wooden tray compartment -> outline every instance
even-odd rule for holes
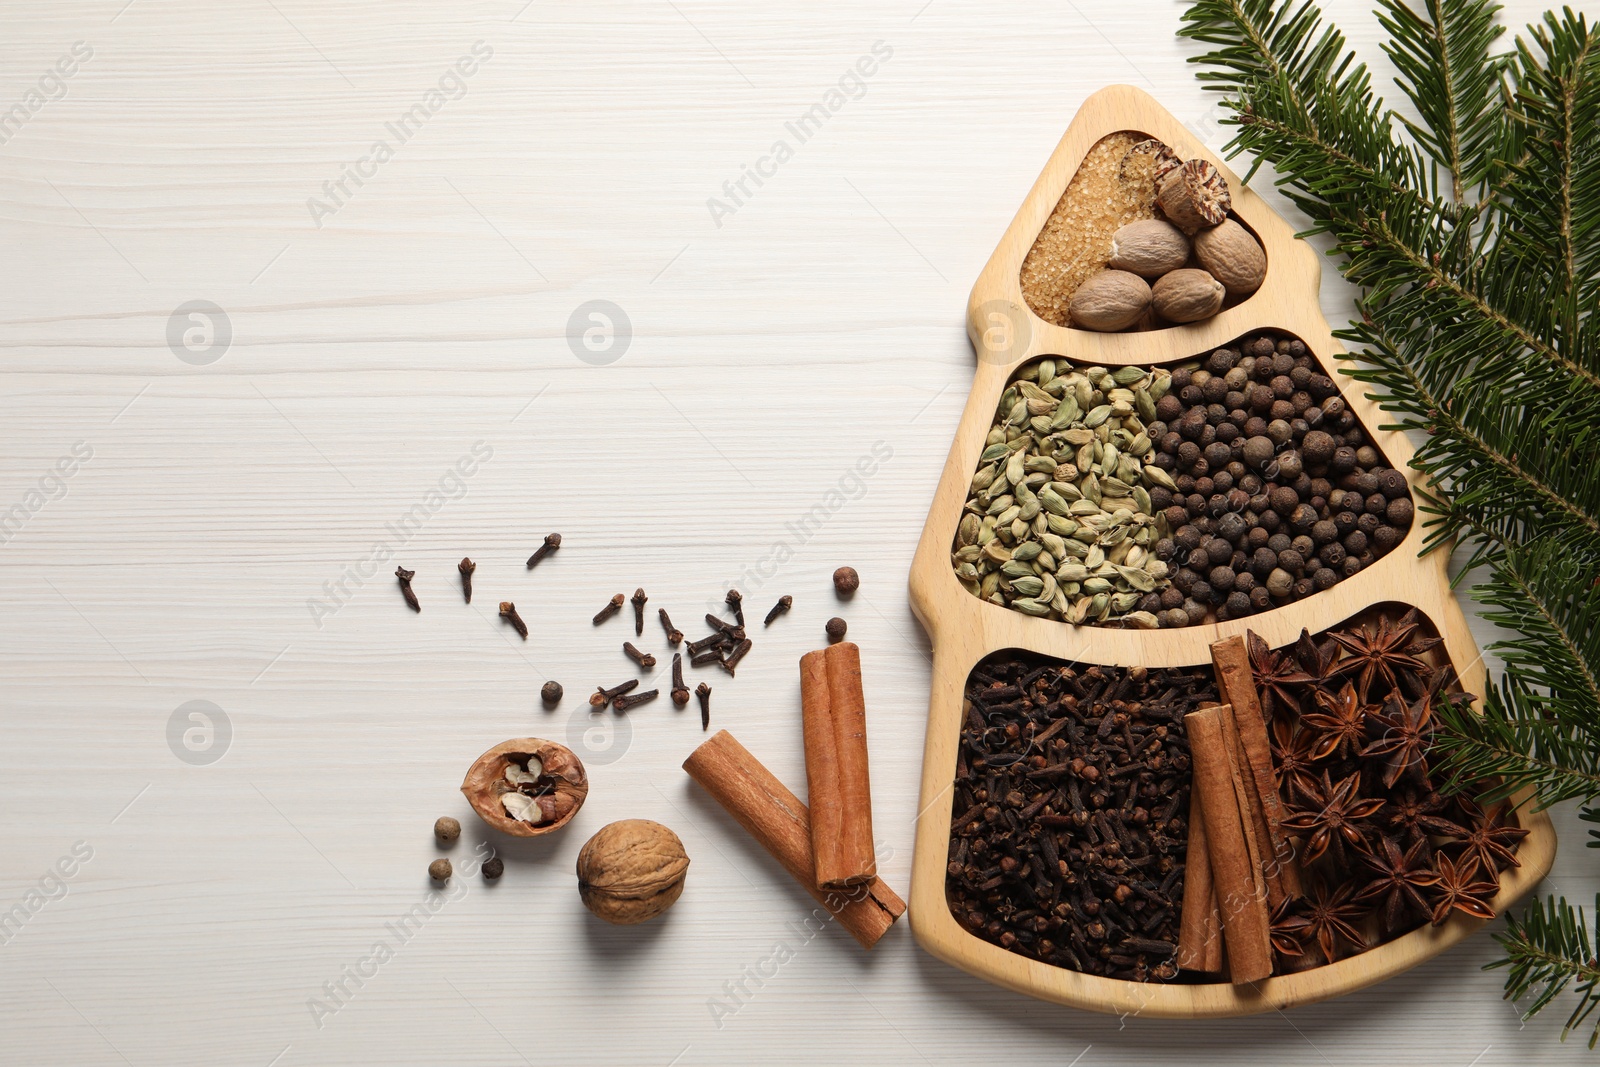
[[[1210,643],[1252,629],[1275,648],[1292,642],[1303,628],[1317,633],[1380,603],[1398,602],[1417,607],[1436,627],[1467,691],[1482,694],[1487,683],[1485,669],[1448,582],[1446,552],[1416,558],[1425,535],[1418,520],[1398,547],[1361,572],[1310,598],[1244,619],[1153,632],[1074,625],[1031,617],[977,600],[957,581],[948,558],[968,486],[1001,392],[1021,363],[1047,354],[1107,367],[1179,362],[1258,329],[1276,329],[1302,339],[1326,367],[1336,367],[1340,350],[1318,308],[1320,266],[1316,252],[1151,97],[1131,87],[1112,87],[1090,96],[1068,129],[975,285],[968,303],[968,332],[978,358],[975,376],[909,576],[912,606],[933,645],[933,668],[910,906],[914,934],[928,951],[947,962],[1017,991],[1089,1010],[1188,1018],[1238,1015],[1307,1003],[1355,990],[1409,968],[1450,946],[1482,924],[1462,916],[1338,963],[1250,986],[1145,984],[1095,978],[1026,959],[975,937],[957,925],[943,898],[954,776],[966,677],[980,658],[1015,647],[1061,659],[1117,665],[1178,666],[1209,662]],[[1129,128],[1161,139],[1183,157],[1208,157],[1221,168],[1233,191],[1234,213],[1262,239],[1269,265],[1266,281],[1254,297],[1201,323],[1133,333],[1101,334],[1047,324],[1030,312],[1020,291],[1020,264],[1090,146],[1107,134]],[[1414,452],[1403,433],[1381,429],[1387,419],[1356,382],[1336,374],[1342,395],[1379,451],[1408,477],[1414,500],[1423,481],[1407,464]],[[1499,911],[1530,890],[1548,871],[1554,855],[1554,832],[1546,815],[1523,813],[1530,834],[1518,852],[1523,866],[1502,875]]]

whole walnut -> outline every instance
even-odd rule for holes
[[[600,919],[620,926],[644,922],[666,911],[681,895],[689,860],[679,837],[668,827],[649,820],[631,819],[614,822],[602,828],[582,847],[577,862],[579,892],[585,906]]]

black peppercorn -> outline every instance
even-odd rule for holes
[[[545,683],[541,689],[541,697],[545,704],[552,705],[558,703],[562,698],[564,690],[560,683],[552,680]]]
[[[490,881],[497,880],[502,877],[504,870],[504,861],[496,855],[485,861],[482,866],[482,874],[485,879]]]

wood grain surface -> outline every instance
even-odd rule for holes
[[[0,396],[0,812],[0,1062],[77,1064],[806,1063],[1007,1061],[1048,1064],[1589,1062],[1581,1041],[1557,1042],[1561,1012],[1521,1025],[1481,934],[1382,986],[1282,1014],[1199,1022],[1094,1015],[1028,999],[957,971],[918,948],[903,922],[870,955],[813,917],[813,903],[678,768],[703,733],[666,699],[590,723],[585,694],[630,677],[628,613],[597,630],[588,620],[610,595],[642,586],[692,636],[732,582],[758,617],[783,592],[796,598],[731,678],[712,672],[712,728],[727,727],[792,789],[804,783],[796,662],[838,613],[863,650],[880,874],[903,895],[909,879],[932,658],[905,593],[914,550],[974,375],[964,311],[972,285],[1078,106],[1108,83],[1141,87],[1215,151],[1226,138],[1174,35],[1182,4],[843,4],[396,2],[25,0],[5,5],[1,39],[0,230],[5,235]],[[470,760],[499,740],[533,734],[572,745],[588,766],[592,794],[571,827],[533,842],[489,837],[456,789]],[[606,928],[581,909],[572,864],[589,833],[622,817],[655,818],[679,832],[693,861],[682,900],[659,922]],[[494,844],[508,867],[499,886],[459,873],[449,895],[430,897],[431,822],[444,813],[463,819],[458,871]],[[1579,823],[1563,808],[1555,820],[1566,846],[1541,889],[1581,902],[1598,886]],[[1366,3],[1326,2],[1389,85]],[[1350,315],[1350,289],[1325,276],[1320,306],[1334,325]],[[863,575],[853,601],[836,602],[827,575],[846,562]],[[531,573],[522,561],[551,529],[566,542]],[[413,568],[422,613],[407,610],[391,574]],[[533,631],[525,645],[495,615],[511,599]],[[456,561],[477,560],[473,606],[461,603]],[[550,677],[568,690],[553,712],[536,695]],[[1541,7],[1516,0],[1506,21],[1520,27]],[[591,300],[612,303],[612,326],[585,316]],[[1261,175],[1254,188],[1298,225]],[[643,647],[665,651],[652,618]]]

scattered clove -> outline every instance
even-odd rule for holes
[[[742,625],[724,620],[707,612],[705,619],[707,625],[731,637],[736,641],[743,638],[744,632]]]
[[[499,615],[511,623],[523,640],[527,640],[529,631],[525,623],[517,612],[514,603],[509,601],[499,603]]]
[[[753,646],[752,639],[745,638],[719,661],[720,665],[731,675],[735,674],[735,669],[737,665]]]
[[[472,595],[472,575],[476,568],[476,564],[469,558],[464,557],[458,565],[458,570],[461,576],[462,585],[466,603],[471,603]]]
[[[623,605],[626,599],[622,592],[614,595],[606,605],[593,618],[593,623],[596,627],[621,611]]]
[[[733,643],[728,633],[720,630],[697,641],[689,642],[686,647],[691,656],[696,656],[708,650],[719,648],[724,645]]]
[[[545,537],[543,542],[527,560],[526,568],[531,569],[547,556],[560,548],[562,539],[560,533],[551,533]]]
[[[792,595],[785,595],[780,598],[767,615],[764,622],[764,626],[770,626],[775,619],[789,611],[792,607],[793,599]]]
[[[644,621],[644,608],[648,598],[641,586],[636,591],[631,599],[634,608],[636,619],[636,636],[642,636]]]
[[[695,691],[698,697],[701,710],[701,718],[703,731],[709,728],[709,700],[712,689],[707,683],[701,682],[697,687]]]
[[[421,612],[420,604],[411,585],[415,572],[397,566],[396,574],[406,603],[414,612]]]
[[[619,696],[613,703],[614,710],[619,713],[623,713],[640,704],[646,703],[655,699],[659,696],[659,688],[629,695]]]
[[[725,601],[734,613],[736,621],[738,627],[743,628],[745,624],[742,606],[742,594],[736,589],[731,589],[726,593]]]
[[[617,697],[630,692],[640,684],[638,679],[632,679],[609,689],[601,687],[588,699],[591,706],[599,708],[603,707]]]
[[[676,648],[684,640],[684,635],[672,623],[665,608],[658,610],[658,615],[666,632],[667,640],[670,647]]]
[[[722,658],[720,646],[705,649],[691,654],[690,664],[697,667],[720,662]]]
[[[639,649],[630,642],[624,641],[623,646],[623,651],[643,668],[650,669],[656,665],[656,660],[654,656]]]
[[[674,653],[672,671],[672,684],[671,697],[674,704],[681,708],[687,704],[690,693],[684,682],[681,653]]]

